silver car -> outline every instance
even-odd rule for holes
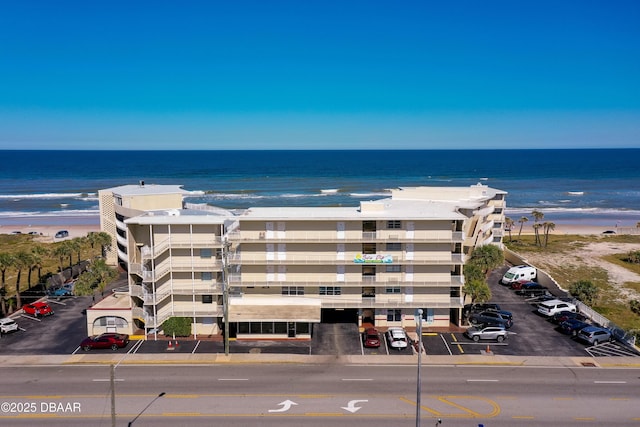
[[[508,333],[504,327],[505,326],[498,325],[496,326],[474,326],[470,328],[465,331],[464,335],[476,342],[483,340],[495,340],[499,342],[503,341],[508,338]]]
[[[587,326],[579,331],[577,335],[578,339],[589,344],[598,345],[599,343],[611,341],[612,339],[611,331],[608,329],[595,326]]]

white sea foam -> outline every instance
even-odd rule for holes
[[[368,193],[350,193],[349,196],[351,197],[360,198],[381,197],[387,197],[391,194],[390,193],[384,192],[372,192]]]
[[[44,193],[40,194],[18,194],[0,195],[0,199],[12,199],[16,200],[25,199],[46,199],[69,198],[74,198],[87,197],[88,193]]]
[[[328,194],[333,194],[338,192],[340,190],[336,189],[320,189],[321,193]]]
[[[99,209],[91,209],[89,210],[70,210],[48,211],[44,212],[40,211],[36,212],[22,211],[10,211],[0,212],[0,217],[45,217],[61,215],[64,216],[75,216],[79,217],[86,216],[92,216],[99,215]]]

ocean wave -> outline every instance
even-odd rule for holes
[[[99,215],[99,209],[92,209],[90,210],[79,210],[39,211],[32,212],[26,211],[10,211],[0,212],[0,217],[38,217],[61,216],[76,216],[80,217],[85,216],[94,216]]]
[[[48,199],[71,198],[86,198],[97,199],[96,193],[44,193],[40,194],[8,194],[0,195],[0,199],[17,199],[15,200],[24,199]]]
[[[352,197],[366,198],[375,197],[386,197],[390,196],[390,193],[384,192],[372,192],[368,193],[350,193],[349,196]]]

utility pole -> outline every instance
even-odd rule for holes
[[[115,367],[112,363],[110,366],[110,373],[111,395],[111,415],[112,427],[116,427],[116,413],[115,390]]]
[[[224,344],[225,356],[229,356],[229,285],[229,255],[231,244],[225,237],[223,244],[223,307],[224,329]]]
[[[418,309],[415,316],[416,318],[416,322],[418,341],[418,346],[417,351],[418,351],[417,374],[417,380],[416,403],[416,427],[420,427],[421,405],[421,365],[422,343],[422,319],[423,311],[422,309]]]

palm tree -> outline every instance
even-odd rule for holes
[[[520,238],[524,223],[528,222],[528,218],[524,216],[518,220],[518,223],[520,223],[519,233],[518,234],[518,238]]]
[[[31,251],[36,256],[40,258],[40,260],[44,259],[46,256],[47,258],[51,255],[51,251],[50,248],[45,246],[41,245],[38,244],[33,247]],[[41,262],[35,267],[37,267],[38,273],[38,284],[42,278],[41,270],[42,266]]]
[[[534,224],[532,227],[534,231],[535,235],[535,244],[538,245],[542,246],[541,239],[540,240],[539,230],[542,226],[542,224],[538,223],[534,223]]]
[[[21,274],[23,269],[30,269],[32,262],[32,254],[22,251],[15,254],[14,266],[17,270],[16,287],[15,285],[16,293],[16,297],[17,307],[21,307],[22,305],[21,301],[20,288]]]
[[[90,233],[87,237],[87,239],[90,244],[92,248],[96,245],[101,245],[101,256],[105,258],[106,249],[112,245],[112,236],[105,232],[98,232],[96,233]]]
[[[105,259],[98,259],[93,263],[91,268],[92,272],[98,280],[98,287],[101,292],[103,292],[107,285],[112,281],[117,278],[118,274],[115,269],[107,265]]]
[[[512,233],[511,235],[512,229],[515,223],[513,219],[509,217],[505,217],[505,226],[509,234],[509,241],[512,241]]]
[[[52,255],[58,258],[59,262],[59,268],[61,273],[64,269],[64,268],[63,264],[66,257],[71,253],[73,253],[69,251],[69,246],[65,244],[67,242],[65,241],[58,243],[54,248],[52,252]]]
[[[0,306],[2,311],[2,315],[5,316],[7,315],[7,310],[5,298],[6,294],[6,271],[14,265],[14,256],[9,253],[0,253],[0,272],[1,276],[0,289]]]
[[[68,245],[70,253],[69,255],[70,269],[73,265],[73,253],[77,254],[78,259],[77,263],[80,263],[81,254],[82,246],[80,238],[73,238],[75,239],[68,240],[64,242],[64,243]]]
[[[533,218],[534,216],[534,223],[535,241],[536,245],[538,245],[542,246],[542,243],[538,231],[540,227],[535,227],[536,223],[537,225],[539,221],[541,221],[545,214],[537,210],[533,210],[532,213]]]
[[[542,224],[543,226],[545,237],[544,242],[544,246],[547,247],[549,235],[549,232],[555,229],[555,223],[551,222],[546,222]]]
[[[31,283],[32,271],[36,270],[36,269],[40,270],[42,263],[42,258],[38,255],[32,251],[30,255],[30,261],[31,261],[28,272],[28,288],[30,291],[31,287]]]
[[[488,301],[492,297],[491,291],[486,281],[482,280],[475,279],[465,283],[465,284],[462,290],[465,295],[471,297],[471,303],[482,302]]]

